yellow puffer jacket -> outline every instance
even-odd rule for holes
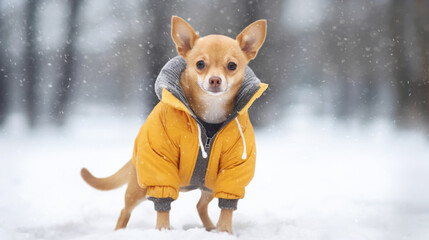
[[[136,168],[140,186],[147,189],[147,195],[154,198],[168,198],[177,199],[180,188],[189,186],[194,170],[198,155],[204,151],[201,142],[201,129],[191,110],[165,87],[163,87],[160,101],[153,110],[141,128],[135,141],[132,161]],[[207,171],[205,175],[205,187],[213,191],[215,197],[225,199],[239,199],[244,197],[245,188],[254,176],[256,153],[254,133],[248,114],[248,109],[251,105],[267,88],[267,84],[259,83],[259,87],[235,115],[235,119],[230,119],[228,123],[221,128],[212,141],[211,149],[208,153],[208,160]]]

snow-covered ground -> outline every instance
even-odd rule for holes
[[[105,239],[304,239],[336,239],[343,240],[366,239],[408,239],[429,240],[429,144],[426,137],[417,132],[398,132],[385,121],[379,121],[365,127],[352,124],[345,124],[329,119],[303,114],[295,114],[274,126],[256,132],[258,152],[256,175],[247,189],[245,199],[240,201],[233,220],[234,235],[205,231],[202,227],[195,208],[200,192],[182,193],[172,206],[171,221],[173,230],[160,232],[154,230],[155,214],[152,202],[144,202],[134,211],[127,229],[114,232],[113,228],[123,204],[124,187],[108,192],[101,192],[87,186],[81,179],[79,173],[81,167],[88,167],[96,176],[106,176],[114,172],[127,161],[131,154],[133,142],[141,123],[137,118],[114,117],[101,114],[97,117],[91,116],[74,117],[66,129],[46,128],[28,133],[24,128],[20,116],[14,116],[0,134],[0,239]],[[219,212],[216,199],[209,210],[213,220],[217,220]]]

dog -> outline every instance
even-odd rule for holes
[[[266,37],[266,20],[259,20],[249,25],[234,39],[221,35],[210,35],[200,38],[188,22],[174,15],[171,22],[171,36],[177,48],[178,56],[172,59],[164,66],[156,80],[155,89],[160,102],[153,110],[141,128],[135,142],[132,159],[113,175],[106,178],[95,178],[85,167],[81,171],[81,177],[91,186],[100,190],[110,190],[128,183],[125,195],[125,206],[122,210],[115,229],[126,228],[132,211],[138,203],[146,199],[153,201],[157,212],[156,229],[170,229],[169,217],[170,203],[178,197],[179,191],[201,190],[201,197],[197,205],[197,210],[207,232],[216,229],[221,232],[232,233],[232,220],[233,212],[237,207],[238,199],[244,198],[244,190],[254,175],[256,152],[253,128],[249,120],[248,109],[255,100],[262,95],[268,85],[261,82],[247,65],[249,61],[255,58]],[[216,228],[208,216],[208,205],[214,197],[219,199],[220,215]]]

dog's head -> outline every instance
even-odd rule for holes
[[[180,17],[172,16],[172,38],[177,48],[178,53],[185,59],[187,66],[185,72],[189,87],[193,88],[197,85],[201,94],[205,94],[213,96],[228,95],[235,95],[243,81],[245,68],[249,61],[255,58],[265,39],[266,33],[266,20],[260,20],[253,23],[247,27],[234,39],[221,35],[210,35],[200,38],[190,25]]]

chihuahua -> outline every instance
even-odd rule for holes
[[[248,108],[266,89],[267,85],[259,81],[247,65],[249,61],[255,58],[265,39],[266,33],[266,20],[259,20],[249,25],[234,39],[221,35],[209,35],[201,38],[186,21],[173,15],[171,25],[171,34],[179,55],[168,62],[161,71],[156,81],[155,90],[161,101],[153,110],[142,127],[136,139],[132,159],[113,175],[106,178],[95,178],[85,167],[81,171],[81,176],[92,187],[102,190],[110,190],[129,183],[125,194],[125,205],[117,222],[116,229],[125,228],[129,220],[132,211],[137,204],[146,198],[154,202],[157,213],[157,229],[170,229],[169,217],[170,203],[178,197],[178,192],[199,189],[203,192],[196,207],[204,227],[209,231],[215,229],[219,231],[232,233],[232,215],[237,206],[237,201],[244,197],[244,189],[253,177],[256,155],[253,129],[248,116]],[[208,205],[213,198],[218,198],[221,211],[217,226],[213,224],[208,215]]]

